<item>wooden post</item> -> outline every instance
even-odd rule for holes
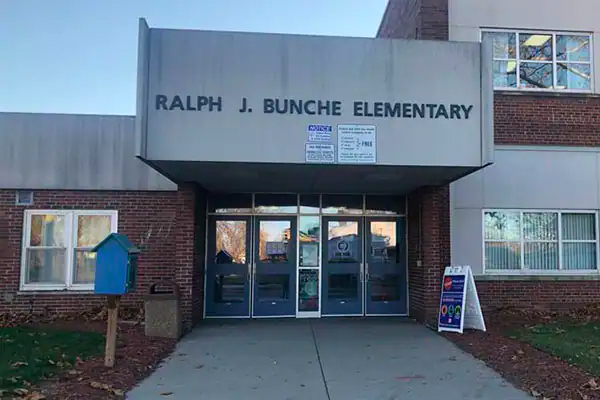
[[[108,301],[107,322],[107,329],[105,353],[105,367],[114,367],[116,348],[117,329],[118,319],[118,312],[121,295],[110,295],[106,297]]]

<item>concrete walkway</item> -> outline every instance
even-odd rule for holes
[[[173,354],[156,372],[128,394],[127,398],[133,400],[198,399],[283,400],[300,399],[304,400],[413,399],[426,400],[430,399],[463,400],[473,399],[500,400],[531,399],[525,393],[517,390],[484,364],[458,349],[451,343],[423,326],[401,319],[322,319],[318,320],[268,320],[238,321],[208,320],[182,340]]]

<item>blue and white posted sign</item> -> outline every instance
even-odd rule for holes
[[[469,328],[486,331],[485,324],[474,280],[470,266],[453,266],[446,267],[443,278],[438,321],[438,332],[447,331],[463,333],[464,328]]]
[[[330,142],[332,139],[332,125],[314,124],[309,124],[307,130],[309,135],[308,140],[310,142]]]

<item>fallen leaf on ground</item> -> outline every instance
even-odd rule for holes
[[[536,397],[540,397],[541,395],[542,394],[534,389],[530,389],[530,392],[532,396]]]
[[[199,369],[203,368],[203,364],[199,364],[194,368]]]
[[[583,387],[588,388],[592,390],[599,390],[600,388],[600,387],[596,381],[593,378],[583,385]]]
[[[20,362],[15,362],[11,364],[12,369],[13,368],[17,368],[22,366],[26,366],[29,364],[26,362],[22,362],[18,361]]]
[[[26,400],[42,400],[47,398],[39,392],[33,392],[26,397]]]
[[[94,381],[92,381],[91,383],[90,381],[90,386],[94,388],[110,391],[112,390],[112,388],[111,386],[107,384]]]
[[[16,388],[18,389],[14,389],[13,392],[14,393],[20,396],[24,396],[28,394],[29,391],[27,389],[23,388]]]
[[[163,392],[159,394],[162,396],[169,396],[173,395],[173,392]]]

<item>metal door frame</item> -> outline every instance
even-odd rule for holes
[[[298,287],[297,283],[298,275],[298,236],[297,232],[299,226],[298,222],[299,214],[261,214],[259,215],[253,215],[251,219],[252,227],[252,249],[250,269],[251,270],[250,279],[251,288],[250,293],[251,297],[250,318],[255,319],[282,318],[295,318],[297,313],[297,293]],[[292,314],[280,315],[268,315],[262,316],[254,314],[255,299],[254,292],[256,281],[256,239],[257,231],[259,231],[259,224],[260,220],[271,220],[275,221],[280,220],[289,220],[295,219],[295,224],[292,220],[291,226],[295,249],[293,253],[295,258],[294,263],[294,272],[289,276],[294,276],[295,287],[290,289],[290,296],[293,290],[296,299],[289,299],[294,305],[294,310]]]
[[[320,286],[321,293],[320,304],[320,311],[321,317],[359,317],[365,315],[364,276],[364,215],[354,215],[344,214],[342,215],[322,215],[321,222],[321,235],[322,249],[326,239],[323,234],[326,228],[324,223],[329,220],[350,221],[354,221],[358,222],[359,236],[363,237],[359,246],[360,247],[361,255],[359,262],[359,295],[361,295],[361,312],[353,314],[327,314],[323,313],[324,296],[325,294],[322,288],[322,282]],[[321,280],[326,279],[325,269],[324,265],[327,263],[324,260],[325,255],[323,251],[321,253]]]
[[[250,319],[253,312],[253,284],[250,285],[250,316],[237,317],[225,316],[208,316],[206,311],[207,305],[207,296],[206,298],[208,279],[208,270],[207,266],[210,218],[215,216],[234,217],[239,217],[241,216],[250,217],[252,224],[254,216],[294,216],[298,217],[297,226],[299,230],[299,218],[302,216],[318,216],[320,220],[321,230],[323,226],[323,217],[356,217],[362,219],[363,231],[366,218],[384,218],[392,216],[405,219],[405,237],[404,244],[406,251],[406,314],[386,314],[381,316],[408,316],[409,314],[411,298],[409,288],[408,238],[409,234],[408,214],[409,198],[405,195],[404,208],[403,213],[387,215],[366,214],[366,208],[365,199],[369,194],[353,193],[339,193],[337,194],[359,195],[363,195],[363,210],[362,214],[333,214],[323,213],[322,202],[322,195],[328,193],[315,193],[319,198],[319,213],[301,213],[299,208],[297,213],[274,214],[262,213],[258,214],[254,212],[255,204],[255,193],[251,193],[252,197],[251,211],[247,212],[233,213],[218,213],[209,211],[209,201],[206,201],[205,216],[204,246],[205,250],[203,256],[204,263],[203,268],[203,275],[204,279],[203,286],[203,309],[202,317],[205,319],[231,318],[244,319]],[[319,291],[319,313],[315,312],[311,315],[296,315],[297,318],[316,317],[335,317],[335,315],[322,315],[323,297],[323,292],[322,288],[323,278],[323,238],[321,237],[320,242]],[[254,228],[250,233],[250,246],[251,256],[254,252]],[[365,316],[365,301],[366,297],[363,294],[363,314],[357,314],[352,316]],[[300,193],[288,193],[297,195],[298,203],[300,207]],[[379,195],[401,196],[391,193],[380,193]],[[298,314],[297,297],[297,292],[298,288],[295,288],[296,292],[296,314]],[[298,280],[299,268],[296,268],[296,283]],[[380,316],[375,314],[369,314],[369,316]],[[363,249],[363,261],[364,259],[364,247]],[[420,219],[421,215],[415,216]],[[341,316],[349,316],[351,315],[338,315]],[[297,264],[299,259],[297,254]],[[259,317],[262,318],[271,318],[269,317]],[[299,251],[299,245],[296,250]]]
[[[252,314],[252,288],[253,290],[251,271],[251,263],[253,247],[252,239],[253,239],[253,229],[247,230],[246,241],[247,242],[246,249],[249,260],[247,264],[247,281],[249,286],[248,291],[249,311],[248,315],[238,316],[229,316],[225,315],[213,316],[207,315],[208,291],[208,256],[210,251],[209,246],[209,234],[212,220],[215,222],[215,230],[211,231],[216,234],[216,221],[221,220],[244,220],[248,222],[248,224],[252,224],[252,217],[248,215],[237,215],[233,214],[213,215],[206,214],[205,233],[205,239],[204,270],[203,317],[207,319],[250,319]]]
[[[405,264],[404,273],[398,275],[404,275],[406,284],[404,289],[405,293],[406,313],[392,313],[388,314],[374,313],[367,313],[367,290],[368,280],[365,275],[363,284],[364,298],[364,316],[368,317],[387,316],[408,316],[409,304],[409,294],[408,289],[409,285],[408,278],[408,236],[407,232],[408,224],[406,215],[391,215],[389,216],[363,216],[364,230],[365,234],[363,243],[364,243],[363,261],[364,265],[364,273],[367,274],[368,266],[367,245],[368,243],[367,234],[370,234],[370,229],[368,232],[367,229],[370,221],[393,221],[398,224],[402,222],[404,225],[403,229],[404,233],[404,240],[396,242],[398,246],[404,245],[405,259],[404,257]],[[396,235],[400,228],[397,224],[396,228]]]

